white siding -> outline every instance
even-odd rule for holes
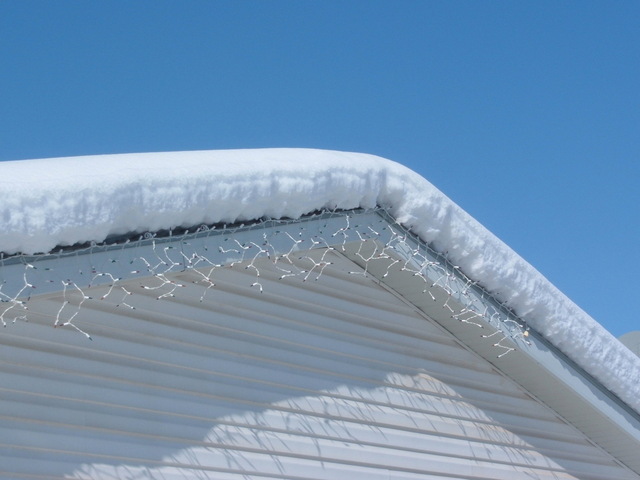
[[[158,292],[140,288],[141,280],[128,282],[135,311],[102,296],[108,287],[94,287],[74,321],[94,338],[91,342],[72,328],[51,328],[62,299],[58,293],[31,301],[29,322],[19,321],[0,334],[0,474],[1,478],[258,479],[264,478],[373,480],[380,479],[634,479],[638,478],[484,360],[462,346],[448,333],[368,277],[348,273],[357,267],[343,257],[330,252],[332,264],[319,279],[302,282],[300,278],[279,280],[281,273],[260,260],[260,293],[254,272],[240,265],[216,271],[216,286],[205,293],[195,272],[171,274],[182,285],[175,296],[157,300]]]

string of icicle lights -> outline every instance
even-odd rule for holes
[[[332,264],[330,252],[345,256],[353,261],[354,269],[349,274],[366,276],[383,283],[392,274],[410,275],[421,282],[422,294],[448,312],[450,319],[480,329],[482,337],[494,339],[499,358],[514,350],[515,340],[528,343],[529,327],[447,260],[396,222],[382,208],[365,211],[324,211],[296,220],[263,220],[249,224],[201,226],[196,229],[143,234],[138,238],[33,256],[0,256],[0,322],[4,327],[9,323],[29,320],[29,302],[36,293],[62,292],[60,308],[51,313],[53,327],[71,327],[91,339],[77,319],[84,303],[91,300],[110,301],[120,308],[136,309],[131,299],[136,290],[131,287],[131,279],[139,279],[138,288],[151,292],[160,300],[180,295],[180,289],[186,285],[173,274],[190,271],[201,288],[201,303],[216,285],[213,274],[224,268],[244,269],[253,273],[250,286],[262,292],[261,271],[267,264],[277,272],[279,280],[296,279],[303,282],[319,280]],[[106,292],[95,298],[92,294],[95,286],[106,286]],[[323,253],[312,256],[308,253],[315,250]]]

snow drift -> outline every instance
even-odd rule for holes
[[[201,151],[92,156],[7,162],[0,163],[0,174],[4,180],[0,186],[0,251],[9,254],[47,252],[59,246],[91,241],[101,242],[110,235],[263,218],[295,218],[318,209],[384,207],[401,223],[443,253],[467,275],[503,301],[540,333],[640,414],[640,360],[519,256],[421,176],[396,163],[373,155],[317,150],[291,149],[257,150]]]

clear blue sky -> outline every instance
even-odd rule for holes
[[[534,265],[573,300],[616,335],[640,328],[638,269],[640,265],[640,1],[540,1],[272,1],[57,1],[5,0],[0,3],[0,160],[126,152],[261,147],[312,147],[373,153],[401,162],[422,174]]]

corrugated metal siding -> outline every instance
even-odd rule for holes
[[[638,478],[483,360],[457,343],[449,334],[369,278],[349,273],[355,265],[331,252],[332,266],[317,280],[283,279],[265,260],[260,266],[260,292],[255,273],[239,264],[217,271],[216,286],[205,293],[194,271],[171,275],[182,284],[175,296],[157,300],[158,291],[141,289],[139,280],[129,283],[134,310],[100,298],[108,287],[94,288],[74,321],[91,334],[94,342],[70,328],[50,328],[63,298],[58,294],[30,301],[30,322],[18,322],[0,334],[0,471],[3,478],[86,478],[237,479],[258,478],[325,479],[565,479],[625,479]]]

